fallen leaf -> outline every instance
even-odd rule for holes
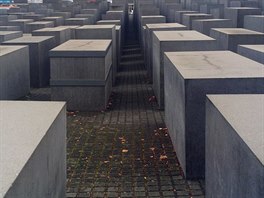
[[[123,149],[122,152],[123,153],[127,153],[129,151],[127,149]]]
[[[161,155],[160,158],[160,160],[165,160],[169,158],[165,155]]]

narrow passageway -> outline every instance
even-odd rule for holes
[[[109,109],[98,112],[68,112],[67,169],[67,197],[198,197],[204,197],[203,189],[200,181],[185,181],[164,122],[164,112],[158,109],[151,86],[148,82],[147,75],[144,65],[144,60],[137,37],[136,39],[137,34],[134,30],[131,18],[127,35],[122,51],[121,67],[118,74],[117,84],[113,89],[113,93],[109,102]],[[49,96],[50,92],[49,88],[32,90],[28,100],[49,100]]]

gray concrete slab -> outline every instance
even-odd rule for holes
[[[0,46],[0,100],[13,100],[25,96],[29,93],[30,89],[30,82],[29,59],[29,51],[27,46]]]
[[[0,161],[1,165],[0,174],[0,180],[1,184],[0,193],[1,197],[9,198],[18,197],[24,198],[49,197],[66,197],[66,114],[65,103],[61,102],[46,102],[12,101],[0,101],[0,114],[5,116],[0,116],[0,131],[1,141],[0,148],[1,156]]]
[[[29,15],[25,15],[24,14],[23,19],[33,19],[34,21],[38,21],[42,20],[45,16],[46,15],[38,14],[27,14]]]
[[[264,111],[262,111],[264,104],[264,94],[250,95],[241,95],[208,95],[206,102],[206,186],[206,197],[215,197],[216,193],[218,197],[250,197],[261,198],[264,194],[264,157],[263,153],[264,147],[264,124],[263,119],[264,115]]]
[[[0,44],[5,41],[11,40],[17,38],[22,37],[23,33],[20,31],[0,31]]]
[[[194,20],[192,23],[192,29],[200,32],[206,35],[210,36],[210,30],[213,28],[233,28],[233,24],[231,20],[229,19],[203,19],[201,20]]]
[[[159,23],[157,24],[147,24],[146,27],[147,28],[146,31],[146,53],[146,64],[148,75],[150,78],[150,82],[152,83],[153,68],[152,67],[152,61],[153,39],[153,31],[171,31],[180,30],[184,30],[188,29],[184,25],[177,23]]]
[[[13,15],[0,15],[0,21],[4,23],[1,25],[8,25],[8,22],[12,20],[16,20],[17,18],[17,16]]]
[[[20,27],[18,26],[0,26],[0,31],[20,31]]]
[[[182,19],[183,26],[184,24],[189,30],[193,29],[192,24],[194,20],[205,19],[211,19],[214,17],[210,14],[198,13],[186,13],[188,14],[183,14]]]
[[[216,41],[212,38],[202,34],[196,31],[182,31],[153,31],[153,48],[152,52],[153,62],[153,89],[158,102],[160,108],[163,109],[164,107],[164,78],[166,78],[164,75],[164,52],[175,51],[186,51],[217,50]]]
[[[244,28],[247,29],[260,32],[264,33],[264,15],[248,15],[244,17]]]
[[[56,40],[56,45],[57,45],[61,44],[71,39],[71,31],[68,27],[60,26],[59,27],[49,28],[45,28],[38,30],[33,31],[32,34],[34,36],[54,36]]]
[[[221,49],[226,50],[230,50],[234,52],[237,52],[237,48],[239,44],[264,44],[264,33],[262,33],[245,29],[241,28],[213,28],[212,30],[211,28],[210,36],[216,39],[217,40],[218,48]]]
[[[25,33],[31,33],[36,30],[44,28],[47,28],[54,27],[54,22],[52,21],[34,21],[36,22],[28,23],[25,25]]]
[[[61,17],[57,16],[58,17],[54,16],[50,16],[52,17],[45,17],[41,20],[46,21],[53,21],[54,22],[54,26],[60,26],[64,24],[64,19],[61,15]]]
[[[113,41],[112,44],[112,59],[113,63],[112,67],[113,75],[112,74],[113,80],[113,84],[115,84],[116,77],[117,73],[117,48],[116,44],[117,40],[116,34],[115,25],[87,25],[75,29],[76,37],[76,39],[110,39]]]
[[[175,22],[178,23],[182,23],[182,17],[184,14],[193,13],[199,13],[196,11],[187,10],[183,10],[181,11],[175,11]]]
[[[112,89],[112,51],[111,40],[71,40],[55,48],[50,51],[51,71],[51,79],[50,83],[52,87],[51,90],[51,99],[57,101],[67,101],[67,107],[69,110],[90,111],[99,111],[105,109]]]
[[[26,25],[27,23],[31,23],[35,21],[32,19],[16,19],[18,20],[13,20],[8,22],[8,25],[13,26],[19,26],[21,31],[25,32],[26,30]]]
[[[75,39],[76,38],[75,33],[75,29],[81,26],[77,26],[71,25],[73,26],[67,25],[62,25],[64,26],[59,26],[57,27],[62,27],[69,28],[71,31],[71,39]]]
[[[239,54],[246,57],[258,62],[264,64],[264,45],[239,45],[238,48],[238,54]]]
[[[224,18],[231,19],[233,22],[234,27],[242,28],[244,24],[244,16],[249,15],[259,15],[261,14],[261,10],[259,8],[241,7],[228,7],[230,8],[225,8],[224,14]]]
[[[44,87],[49,85],[50,73],[49,53],[49,49],[50,50],[55,47],[56,43],[55,38],[51,36],[25,36],[2,43],[2,45],[27,45],[29,48],[30,71],[30,86],[33,87]]]
[[[263,65],[232,52],[228,51],[198,51],[196,52],[169,52],[165,53],[165,65],[164,69],[165,81],[165,120],[176,152],[187,179],[202,178],[205,176],[205,100],[207,94],[257,94],[264,93],[264,74]]]
[[[69,12],[62,12],[56,11],[58,12],[54,12],[53,11],[52,16],[61,16],[65,19],[67,19],[71,17],[71,13]]]
[[[120,26],[121,25],[121,21],[119,20],[100,20],[95,23],[98,25],[119,25]]]
[[[93,24],[92,20],[88,18],[69,18],[65,20],[65,25],[81,25],[79,26],[83,25],[86,25]]]
[[[91,14],[77,14],[76,13],[75,18],[88,18],[90,22],[88,23],[91,24],[95,24],[96,23],[96,19],[95,15]]]

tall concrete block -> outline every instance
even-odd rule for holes
[[[206,197],[247,197],[262,198],[264,195],[264,157],[263,153],[264,141],[264,125],[263,123],[264,111],[262,111],[264,104],[264,94],[250,95],[238,95],[208,95],[206,102],[206,186]]]
[[[0,192],[0,197],[11,198],[17,197],[24,198],[32,198],[41,197],[45,198],[52,197],[66,197],[66,114],[65,103],[60,102],[39,102],[17,101],[0,101],[0,114],[5,116],[0,116],[0,133],[1,139],[0,150],[1,154],[0,163],[1,163],[0,176],[1,185]]]
[[[197,13],[191,13],[187,14],[183,14],[182,19],[183,26],[184,24],[190,31],[192,28],[192,24],[194,20],[205,19],[212,19],[213,17],[213,16],[209,14]]]
[[[41,14],[27,14],[29,15],[25,15],[24,14],[23,19],[31,19],[35,21],[39,21],[43,19],[45,16]]]
[[[71,38],[69,39],[75,39],[76,38],[75,33],[75,29],[81,26],[77,26],[71,25],[73,26],[66,25],[62,25],[64,26],[59,26],[57,27],[62,27],[70,29],[71,33]]]
[[[71,13],[69,12],[54,12],[53,11],[52,16],[61,16],[65,19],[67,19],[71,17]]]
[[[225,8],[224,14],[224,18],[229,19],[231,19],[233,22],[234,27],[242,28],[244,24],[244,16],[249,15],[259,15],[261,14],[261,10],[258,8],[240,7],[228,7],[230,8]]]
[[[86,25],[93,24],[93,21],[91,19],[87,18],[70,18],[65,20],[65,25],[81,25],[79,26],[83,25]]]
[[[52,16],[50,17],[45,17],[41,20],[46,21],[50,21],[54,22],[54,26],[57,27],[55,26],[60,26],[64,24],[64,18],[62,17],[56,16],[58,17]]]
[[[52,21],[34,21],[36,22],[28,23],[26,24],[25,29],[25,33],[31,33],[35,30],[36,30],[44,28],[54,27],[54,22]]]
[[[233,24],[231,20],[229,19],[204,19],[200,20],[194,20],[192,23],[192,29],[200,32],[204,34],[209,36],[210,34],[210,30],[213,28],[233,28]]]
[[[255,31],[264,33],[264,15],[248,15],[244,17],[244,28],[247,29]]]
[[[0,44],[5,41],[11,40],[19,37],[22,37],[23,33],[20,31],[0,31]]]
[[[146,27],[146,63],[148,75],[150,79],[151,84],[152,82],[153,68],[152,61],[153,39],[153,32],[156,31],[171,31],[180,30],[184,30],[188,29],[184,25],[177,23],[160,23],[158,24],[147,24]]]
[[[29,60],[29,52],[27,46],[0,46],[0,100],[10,100],[17,99],[24,96],[28,94],[30,90],[30,83]]]
[[[2,45],[27,45],[29,48],[30,71],[30,83],[31,87],[44,87],[49,85],[50,73],[49,53],[49,49],[50,50],[56,46],[56,42],[54,37],[48,36],[25,36],[2,43]]]
[[[111,39],[112,41],[112,63],[113,61],[112,70],[113,84],[115,84],[116,77],[117,73],[117,50],[116,41],[117,39],[116,34],[115,25],[86,25],[88,26],[83,26],[78,28],[77,27],[75,31],[76,33],[76,39],[103,39],[103,40],[107,39]]]
[[[100,20],[95,23],[98,25],[119,25],[120,26],[121,25],[121,21],[119,20]]]
[[[205,175],[205,103],[207,94],[257,94],[264,93],[264,74],[263,65],[232,52],[228,51],[199,51],[195,52],[169,52],[165,53],[165,66],[164,70],[165,80],[165,120],[176,152],[187,179],[192,179],[203,178]]]
[[[67,107],[69,110],[90,111],[99,111],[105,109],[112,89],[112,51],[111,40],[71,40],[55,48],[50,51],[51,71],[51,78],[50,83],[51,87],[51,99],[57,101],[67,101]]]
[[[193,13],[197,13],[197,11],[190,11],[185,10],[181,11],[175,11],[175,22],[177,23],[181,23],[182,25],[182,16],[185,14]]]
[[[164,52],[179,51],[213,50],[217,50],[215,39],[202,34],[196,31],[177,31],[153,31],[153,45],[152,49],[153,65],[153,89],[158,102],[160,108],[163,109],[164,107],[164,78],[167,78],[164,75]]]
[[[264,33],[257,32],[241,28],[213,28],[212,30],[211,28],[210,36],[216,39],[217,40],[217,44],[219,49],[228,50],[230,50],[234,52],[237,52],[237,48],[239,44],[264,44]]]
[[[12,20],[16,20],[17,18],[17,16],[13,15],[0,15],[0,22],[3,22],[2,26],[3,25],[8,25],[8,22]]]
[[[0,26],[0,31],[20,31],[20,27],[18,26]]]
[[[19,26],[21,31],[25,32],[26,30],[26,25],[27,23],[31,23],[35,21],[32,19],[16,19],[18,20],[13,20],[8,22],[8,25],[13,26]]]
[[[246,57],[258,62],[264,64],[264,45],[239,45],[238,48],[238,54],[239,54]]]
[[[56,45],[62,44],[63,43],[69,40],[70,40],[71,36],[71,30],[69,28],[62,26],[58,26],[60,27],[49,28],[45,28],[38,30],[33,31],[32,34],[34,36],[54,36],[56,40]]]

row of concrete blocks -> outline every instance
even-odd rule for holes
[[[165,120],[180,162],[187,178],[192,179],[205,177],[205,101],[206,94],[264,94],[264,81],[263,64],[258,63],[229,51],[211,51],[220,49],[237,51],[238,44],[264,44],[264,34],[244,29],[230,28],[217,28],[213,30],[213,38],[207,36],[195,31],[186,31],[187,27],[180,24],[172,24],[160,23],[160,20],[164,20],[164,16],[156,16],[158,24],[148,24],[146,26],[146,43],[154,43],[147,45],[153,49],[146,49],[147,57],[152,54],[153,78],[153,87],[160,106],[162,106],[162,98],[165,92]],[[221,158],[215,156],[216,151],[220,155],[227,154],[222,152],[221,148],[212,149],[213,144],[211,140],[207,137],[207,144],[210,148],[206,150],[208,154],[206,165],[206,185],[206,195],[209,197],[238,197],[242,195],[248,197],[263,197],[264,174],[263,160],[261,155],[251,159],[250,165],[254,164],[257,168],[253,175],[259,175],[250,181],[231,183],[229,176],[226,177],[225,171],[229,172],[235,180],[241,180],[238,164],[232,164],[225,165],[226,161],[220,162]],[[264,45],[242,45],[238,47],[240,53],[249,55],[249,51],[263,63]],[[244,155],[254,155],[255,150],[241,154],[237,159],[239,159],[238,163],[242,163]],[[235,149],[241,149],[241,146],[248,146],[246,144],[238,146],[234,144],[229,145],[231,154]],[[258,154],[262,152],[263,142],[259,141],[257,150]],[[263,126],[258,128],[257,134],[263,137]],[[254,185],[251,190],[247,186],[260,181],[259,185]],[[219,138],[212,131],[209,138]],[[149,17],[152,22],[154,17],[148,16],[140,18],[143,20]],[[215,162],[224,165],[220,167],[216,167]],[[242,164],[242,168],[249,167],[247,164]],[[247,174],[245,178],[252,178],[252,175]],[[227,155],[226,159],[232,159],[232,157]],[[210,23],[209,26],[214,27],[214,23]],[[185,51],[183,52],[167,52],[169,51]],[[214,126],[214,122],[207,125]],[[240,155],[240,153],[235,153],[234,156]],[[261,115],[257,118],[264,119]],[[196,50],[198,52],[186,52]],[[228,138],[224,135],[222,139]],[[231,174],[233,170],[236,174]],[[246,141],[242,139],[238,141]]]

